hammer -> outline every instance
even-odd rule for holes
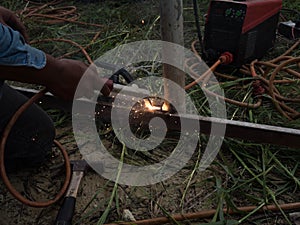
[[[57,225],[71,225],[72,219],[75,209],[76,198],[80,182],[86,171],[88,167],[87,161],[83,160],[74,160],[70,162],[72,166],[72,175],[70,183],[63,201],[63,203],[58,213],[54,224]]]

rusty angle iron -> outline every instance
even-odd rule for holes
[[[180,131],[180,121],[188,124],[198,122],[200,126],[200,132],[209,136],[213,124],[217,126],[226,126],[225,137],[234,138],[260,143],[280,145],[293,148],[300,148],[300,130],[298,129],[289,128],[259,124],[216,118],[191,115],[186,114],[186,115],[180,117],[176,114],[165,113],[157,111],[159,112],[144,112],[142,117],[136,118],[131,121],[135,125],[147,124],[153,117],[160,117],[167,123],[170,130]],[[113,98],[109,97],[103,97],[99,96],[97,104],[97,109],[102,112],[97,114],[97,118],[104,120],[106,122],[110,122]],[[72,103],[63,101],[54,97],[50,94],[46,94],[41,101],[41,104],[48,107],[53,107],[71,112],[72,108]],[[29,97],[37,92],[34,90],[14,87],[18,90]],[[95,103],[83,100],[81,100],[82,108],[86,104],[95,104]],[[215,133],[212,135],[223,135],[221,134]]]

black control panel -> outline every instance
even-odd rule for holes
[[[212,24],[213,27],[221,27],[225,25],[230,26],[234,25],[231,23],[234,23],[235,25],[240,24],[240,26],[242,26],[245,18],[247,8],[246,5],[241,4],[237,4],[228,2],[228,3],[224,2],[212,1],[209,15],[208,22]]]
[[[206,50],[210,51],[212,48],[214,51],[212,54],[217,56],[222,53],[228,51],[232,53],[236,52],[238,47],[237,43],[239,40],[243,25],[246,12],[246,7],[243,5],[238,5],[233,3],[229,3],[213,1],[211,4],[210,12],[207,19],[207,23],[205,29],[205,36],[204,43]],[[215,60],[214,56],[209,56],[213,62]],[[210,54],[210,52],[207,53]]]
[[[249,7],[254,6],[247,1],[213,0],[211,2],[205,26],[204,41],[204,46],[206,54],[206,61],[212,63],[223,53],[228,51],[233,54],[234,60],[233,64],[239,66],[256,58],[262,57],[267,50],[272,46],[275,39],[276,28],[278,21],[279,13],[274,15],[263,21],[251,29],[243,33],[243,30],[247,16],[249,16]],[[251,13],[251,17],[263,18],[255,13],[257,12],[252,7]],[[264,2],[265,0],[260,1]]]

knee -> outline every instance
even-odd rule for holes
[[[6,168],[10,171],[12,171],[26,167],[35,167],[40,165],[46,161],[50,157],[54,139],[55,137],[55,128],[52,120],[44,111],[40,111],[29,116],[28,113],[25,113],[21,116],[12,129],[6,143],[5,152],[5,160]]]

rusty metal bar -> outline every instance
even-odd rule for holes
[[[159,112],[149,112],[145,111],[141,117],[136,117],[131,121],[134,125],[143,126],[147,126],[150,120],[155,117],[159,117],[163,119],[166,123],[168,125],[168,129],[176,131],[180,131],[181,128],[180,123],[193,124],[197,121],[200,125],[200,133],[210,135],[211,129],[211,124],[222,125],[220,126],[226,125],[225,137],[234,138],[250,141],[257,143],[271,144],[280,145],[293,148],[300,148],[300,130],[296,129],[274,126],[245,122],[230,120],[208,117],[188,115],[187,114],[181,117],[176,114],[172,114]],[[110,117],[111,104],[104,102],[98,102],[99,106],[102,112],[98,116],[102,119],[108,121]],[[222,135],[222,131],[221,133],[215,133],[212,135]]]
[[[57,98],[50,93],[46,93],[37,103],[39,105],[44,108],[52,108],[62,110],[66,112],[71,112],[72,110],[72,102],[70,101],[65,101],[58,98]],[[38,93],[38,90],[25,88],[12,86],[15,89],[21,93],[29,98],[33,96],[34,94]]]
[[[161,117],[168,125],[168,129],[176,131],[181,131],[180,123],[193,124],[197,121],[200,125],[200,133],[209,135],[211,130],[211,126],[213,123],[217,125],[226,125],[225,137],[234,138],[250,141],[254,141],[256,143],[262,143],[280,145],[293,148],[300,148],[300,130],[296,129],[252,123],[208,117],[187,115],[180,117],[176,114],[172,114],[159,112],[149,112],[145,111],[142,116],[131,121],[135,126],[146,126],[151,119],[155,117]],[[98,102],[96,105],[96,110],[102,113],[97,113],[97,118],[109,122],[111,118],[112,98],[99,97]],[[62,101],[56,98],[51,95],[47,94],[41,101],[49,107],[59,108],[71,112],[71,103]],[[24,89],[17,89],[27,96],[33,95],[35,93],[30,90],[22,88]],[[82,100],[82,108],[86,104],[96,104]],[[215,133],[213,135],[219,135],[221,134]]]

